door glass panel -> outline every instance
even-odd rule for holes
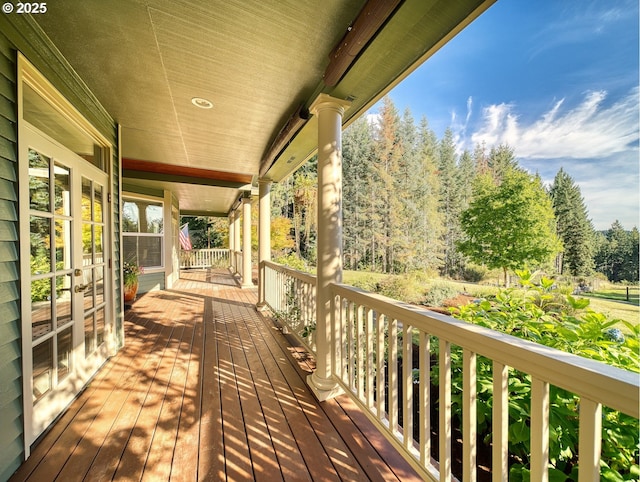
[[[58,382],[62,381],[70,373],[71,369],[72,338],[72,328],[70,327],[58,333],[57,342],[57,366]]]
[[[55,163],[54,168],[55,190],[54,194],[55,196],[55,213],[64,216],[70,216],[71,211],[70,196],[70,169],[58,163]]]
[[[31,257],[30,262],[32,275],[47,273],[51,272],[51,249],[50,245],[51,239],[51,219],[38,216],[30,216],[30,251]]]
[[[96,306],[98,306],[105,302],[104,301],[104,267],[100,266],[95,268],[95,273],[94,280],[95,278]]]
[[[56,276],[56,296],[55,309],[57,321],[56,326],[60,327],[71,321],[72,317],[72,303],[71,274],[60,276]]]
[[[32,339],[35,340],[51,332],[52,328],[51,286],[52,278],[47,278],[31,281],[31,310],[32,332]]]
[[[89,265],[93,263],[92,255],[93,249],[93,238],[92,225],[89,223],[82,223],[82,237],[83,259],[83,266]]]
[[[94,317],[94,313],[85,316],[84,321],[85,350],[85,357],[90,356],[94,352],[95,348],[95,338]]]
[[[103,222],[103,217],[102,213],[103,211],[103,204],[102,187],[96,184],[94,192],[94,222]]]
[[[103,262],[103,227],[100,225],[94,225],[94,263],[98,264]]]
[[[67,220],[55,220],[55,244],[56,270],[68,270],[72,268],[72,253],[71,249],[72,243],[71,221]]]
[[[94,302],[93,295],[94,291],[93,282],[93,268],[83,269],[83,284],[85,287],[83,293],[83,306],[85,311],[86,311],[94,307]]]
[[[82,221],[92,221],[92,201],[91,197],[92,191],[91,181],[85,178],[82,178]]]
[[[34,401],[38,400],[51,390],[53,385],[53,348],[52,350],[53,339],[51,338],[33,347],[32,351],[33,355],[33,397]]]
[[[96,332],[97,346],[101,346],[104,342],[105,324],[105,317],[104,308],[100,308],[96,313]]]
[[[50,180],[50,159],[34,150],[30,148],[28,152],[29,162],[29,181],[30,209],[46,212],[50,212],[50,192],[49,188]]]

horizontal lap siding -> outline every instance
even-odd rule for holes
[[[7,38],[0,32],[0,427],[0,480],[6,480],[19,466],[23,457],[21,351],[19,295],[20,291],[19,280],[17,196],[17,95],[16,80],[17,76],[16,55]]]

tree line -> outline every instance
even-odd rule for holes
[[[599,271],[612,281],[638,281],[638,229],[627,230],[616,220],[607,231],[595,231],[578,185],[563,168],[558,171],[551,186],[545,187],[539,175],[528,172],[519,165],[512,147],[478,145],[471,151],[457,152],[453,130],[447,129],[439,140],[424,117],[417,123],[408,108],[400,115],[390,98],[386,97],[377,116],[357,120],[343,132],[343,237],[344,265],[346,269],[396,274],[420,271],[449,278],[479,281],[489,270],[498,269],[505,275],[516,269],[541,269],[548,273],[587,278]],[[311,265],[316,264],[317,163],[315,157],[291,176],[272,187],[272,249],[280,255],[289,254],[288,262],[302,261]],[[194,248],[227,246],[226,219],[209,224],[203,219],[189,218]],[[253,209],[254,217],[257,224],[257,209]]]
[[[439,140],[424,116],[417,124],[408,108],[400,115],[390,98],[386,97],[376,118],[359,118],[343,132],[343,243],[345,268],[395,274],[421,270],[447,277],[473,281],[488,269],[499,268],[504,271],[527,267],[570,276],[590,276],[597,270],[613,281],[638,281],[638,230],[627,231],[616,221],[606,232],[595,232],[579,187],[562,168],[547,189],[538,175],[529,173],[519,166],[512,147],[505,145],[493,146],[477,145],[474,150],[457,153],[453,131],[449,128]],[[293,245],[291,249],[310,264],[316,262],[316,160],[312,159],[288,179],[274,186],[272,193],[272,218],[289,220]],[[285,230],[289,224],[278,221]]]

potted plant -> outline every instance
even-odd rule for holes
[[[143,269],[135,263],[125,261],[123,265],[123,275],[124,297],[124,302],[132,302],[135,300],[138,288],[138,276],[143,273]]]

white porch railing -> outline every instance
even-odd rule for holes
[[[316,277],[275,263],[263,261],[265,281],[265,301],[283,325],[285,331],[294,334],[297,338],[309,350],[315,354]]]
[[[208,268],[214,266],[219,266],[226,263],[227,267],[229,260],[229,250],[227,249],[213,248],[215,249],[196,249],[187,251],[183,250],[180,251],[180,269],[191,268]]]
[[[640,378],[637,374],[487,329],[345,285],[332,285],[334,340],[334,374],[344,389],[376,425],[426,480],[452,481],[452,396],[462,398],[463,481],[476,481],[477,394],[476,363],[478,355],[491,360],[493,365],[492,447],[493,480],[508,480],[509,392],[509,370],[514,369],[531,376],[530,456],[531,481],[548,481],[549,435],[549,391],[551,385],[564,389],[580,397],[579,432],[579,481],[598,481],[602,434],[602,407],[608,407],[636,418],[640,417]],[[264,263],[266,301],[294,333],[312,350],[308,337],[300,336],[304,329],[315,325],[315,277],[272,263]],[[438,447],[431,447],[431,412],[434,405],[438,408]],[[432,357],[438,366],[438,394],[431,394]],[[452,370],[463,370],[462,389],[452,387]],[[462,350],[462,367],[453,367],[451,354],[455,346]],[[413,417],[414,389],[419,399],[417,418]],[[418,358],[414,366],[414,352]]]

